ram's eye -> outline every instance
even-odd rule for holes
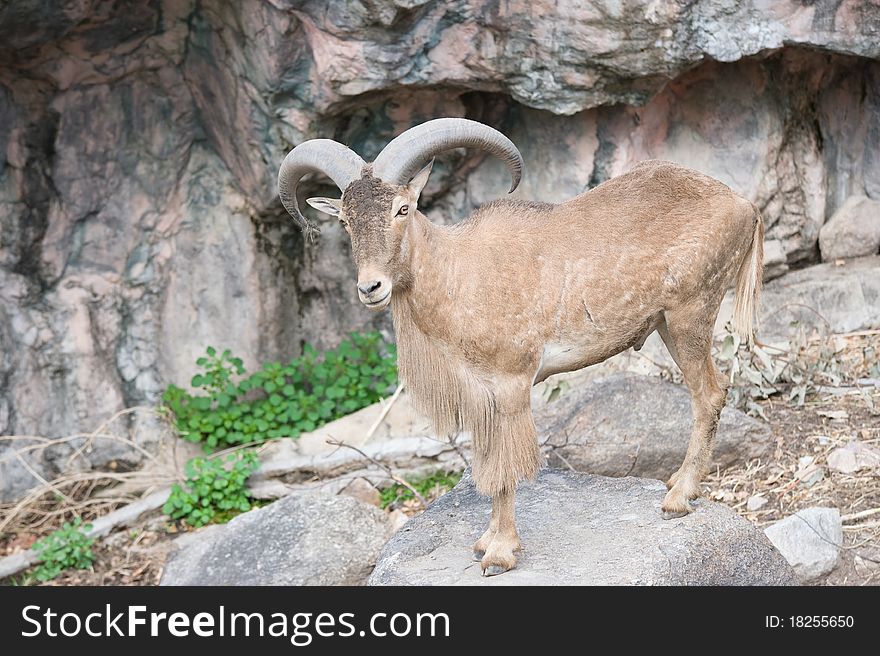
[[[402,205],[398,210],[397,214],[398,216],[407,215],[409,209],[408,205]]]

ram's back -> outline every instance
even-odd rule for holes
[[[601,360],[637,341],[660,313],[682,304],[702,303],[713,307],[732,281],[750,246],[755,224],[755,207],[722,183],[706,175],[669,162],[647,161],[575,198],[556,205],[503,200],[484,205],[466,221],[450,229],[456,255],[455,267],[462,269],[451,297],[459,300],[467,311],[460,319],[473,327],[506,325],[506,333],[514,342],[525,344],[581,340],[593,345],[587,360]],[[497,341],[491,331],[481,331],[481,339]]]
[[[738,264],[752,238],[755,210],[751,203],[714,178],[671,162],[649,160],[581,195],[556,205],[509,200],[499,200],[482,207],[467,221],[459,226],[461,239],[471,249],[484,250],[490,262],[496,254],[499,262],[516,260],[522,267],[531,262],[555,262],[558,267],[585,260],[596,264],[597,275],[639,275],[662,271],[665,279],[704,285],[706,275],[727,275],[727,262],[739,255]]]

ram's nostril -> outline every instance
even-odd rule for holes
[[[381,281],[371,281],[364,283],[359,283],[357,286],[361,293],[365,294],[369,294],[379,289],[382,285]]]

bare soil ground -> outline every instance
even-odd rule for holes
[[[843,395],[821,395],[809,400],[801,407],[779,402],[767,401],[762,403],[776,440],[776,451],[768,461],[754,460],[742,465],[712,472],[702,486],[707,497],[724,503],[761,528],[809,506],[837,507],[844,519],[844,547],[840,566],[827,578],[826,583],[833,585],[880,585],[880,471],[864,470],[850,474],[838,473],[828,467],[826,458],[835,449],[855,439],[880,448],[880,417],[861,392]],[[747,509],[748,499],[758,494],[768,502],[756,511]],[[869,394],[874,407],[880,410],[880,390]],[[813,460],[804,467],[806,457]],[[866,514],[876,509],[876,514]]]

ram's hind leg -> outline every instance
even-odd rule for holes
[[[697,498],[700,493],[700,481],[707,472],[718,422],[727,396],[723,378],[711,358],[712,329],[717,311],[717,306],[714,312],[706,308],[696,311],[669,313],[658,328],[658,332],[681,370],[691,395],[693,422],[692,432],[684,461],[678,471],[673,474],[668,483],[669,490],[661,507],[667,518],[683,516],[691,510],[689,500]]]

